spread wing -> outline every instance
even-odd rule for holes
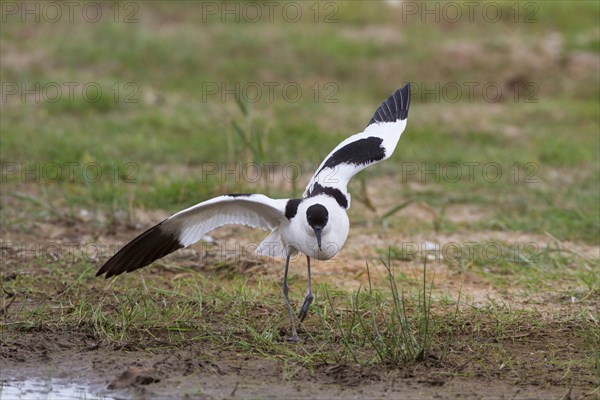
[[[143,267],[181,248],[186,247],[198,241],[209,231],[227,224],[238,224],[272,230],[279,226],[281,222],[285,217],[285,210],[288,200],[275,200],[263,195],[254,194],[223,195],[203,202],[177,213],[146,231],[130,242],[114,255],[101,267],[96,276],[106,273],[106,278],[126,272],[130,272]]]
[[[327,194],[335,198],[340,206],[347,209],[350,205],[350,196],[347,190],[348,181],[356,174],[365,168],[389,158],[394,151],[400,137],[406,127],[408,111],[410,103],[410,84],[406,84],[403,88],[399,89],[390,96],[376,111],[365,130],[348,138],[342,142],[326,157],[309,183],[304,193],[304,197],[310,197],[319,194]]]

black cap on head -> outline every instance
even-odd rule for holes
[[[307,221],[309,225],[314,231],[316,237],[319,250],[322,250],[321,236],[323,228],[324,228],[328,221],[328,213],[327,208],[320,204],[315,204],[308,207],[306,213],[307,217]]]
[[[327,208],[320,204],[315,204],[308,207],[306,212],[307,220],[308,224],[314,229],[315,227],[319,227],[323,228],[327,223],[328,219],[328,213]]]

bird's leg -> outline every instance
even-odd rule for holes
[[[291,326],[290,331],[291,329],[291,336],[287,339],[290,341],[297,341],[299,340],[296,329],[294,319],[294,315],[289,299],[288,294],[289,290],[287,282],[288,273],[290,257],[289,254],[286,259],[286,263],[285,268],[283,283],[282,287],[284,296],[285,299]]]
[[[300,322],[302,322],[306,316],[314,297],[312,293],[311,284],[310,258],[307,256],[308,283],[306,295],[298,317]]]

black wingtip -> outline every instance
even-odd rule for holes
[[[410,83],[407,83],[405,86],[397,90],[386,100],[385,100],[375,112],[369,124],[385,122],[395,122],[398,120],[404,120],[407,118],[410,104]]]
[[[179,241],[176,234],[164,231],[161,227],[161,223],[149,229],[130,242],[109,259],[96,273],[97,277],[105,274],[106,279],[126,272],[130,272],[148,265],[154,261],[184,247]]]

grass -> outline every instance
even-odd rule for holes
[[[335,23],[314,22],[308,3],[302,3],[304,18],[293,24],[278,18],[272,23],[220,22],[218,15],[207,19],[190,3],[140,2],[139,23],[121,24],[105,18],[97,23],[22,23],[19,16],[7,16],[0,39],[0,81],[32,86],[97,83],[104,96],[93,102],[80,90],[55,102],[10,94],[1,105],[0,161],[2,165],[1,228],[2,341],[17,344],[19,335],[71,331],[113,348],[157,351],[188,346],[223,348],[232,353],[283,361],[282,372],[288,379],[326,364],[356,364],[364,368],[430,368],[443,375],[496,377],[545,385],[600,383],[598,322],[600,226],[598,72],[598,2],[537,2],[536,23],[516,23],[510,20],[439,23],[414,17],[403,21],[402,8],[336,2]],[[15,245],[56,244],[62,251],[68,241],[102,244],[123,240],[168,213],[224,193],[262,192],[275,197],[297,197],[322,158],[345,137],[362,129],[384,97],[409,80],[414,88],[409,124],[392,158],[352,180],[351,238],[339,270],[321,267],[312,311],[301,330],[302,344],[285,343],[287,322],[280,295],[278,270],[266,272],[274,263],[210,260],[198,267],[195,255],[167,261],[108,283],[92,277],[105,255],[53,260],[48,250],[30,256]],[[406,244],[472,242],[480,245],[473,257],[434,257],[402,246]],[[235,88],[259,87],[263,94],[258,100],[226,93]],[[498,83],[504,96],[492,102],[479,89],[487,83]],[[456,103],[441,90],[455,84],[464,90]],[[282,88],[296,84],[303,92],[296,102]],[[499,258],[480,253],[487,244],[501,250]],[[257,165],[260,179],[248,179],[248,164]],[[471,99],[465,90],[467,82],[479,83]],[[513,2],[500,2],[502,10],[510,12]],[[292,288],[301,286],[299,276],[292,275]],[[273,100],[266,91],[274,83]],[[292,302],[300,303],[299,288]]]
[[[80,262],[71,268],[49,264],[43,266],[44,274],[17,274],[14,278],[3,280],[2,290],[18,300],[4,310],[4,340],[7,345],[19,334],[69,331],[71,335],[85,335],[89,341],[119,349],[157,351],[181,347],[215,348],[275,360],[286,359],[289,380],[302,368],[313,369],[323,364],[355,363],[364,367],[411,368],[420,364],[467,376],[479,373],[493,374],[498,368],[511,370],[518,382],[524,383],[531,379],[546,386],[548,377],[535,375],[534,369],[552,365],[563,368],[567,363],[578,377],[565,377],[565,383],[599,378],[597,370],[598,322],[584,313],[571,312],[543,316],[534,309],[517,307],[491,299],[479,304],[463,298],[460,290],[451,297],[441,298],[434,289],[435,283],[424,264],[421,278],[411,282],[397,279],[390,257],[381,265],[388,279],[387,288],[376,288],[370,282],[367,288],[349,292],[338,290],[328,285],[317,286],[313,311],[301,328],[302,343],[291,345],[286,341],[287,320],[278,284],[271,280],[255,279],[251,283],[243,274],[224,279],[218,275],[199,273],[193,269],[166,267],[161,273],[172,277],[167,281],[157,281],[150,276],[127,276],[105,283],[94,278],[94,266]],[[519,356],[523,339],[534,356],[526,362]],[[552,355],[546,356],[548,344],[542,339],[554,331]],[[580,349],[579,353],[571,354],[562,346],[563,340]],[[301,299],[299,294],[291,299],[299,306]],[[45,290],[37,290],[43,280]]]
[[[429,326],[432,322],[431,315],[431,297],[433,282],[427,291],[426,260],[423,267],[423,282],[422,293],[419,289],[417,296],[417,303],[413,310],[409,310],[404,290],[399,291],[392,269],[390,253],[387,262],[383,262],[388,275],[391,298],[391,310],[390,315],[382,318],[384,324],[378,323],[373,303],[373,291],[369,272],[369,284],[368,313],[372,315],[371,321],[366,321],[360,312],[359,307],[355,301],[355,311],[362,331],[357,334],[368,339],[380,362],[395,365],[400,365],[415,361],[424,361],[429,355],[430,347],[435,328]],[[360,290],[354,298],[358,300]],[[410,312],[411,318],[407,317]]]

